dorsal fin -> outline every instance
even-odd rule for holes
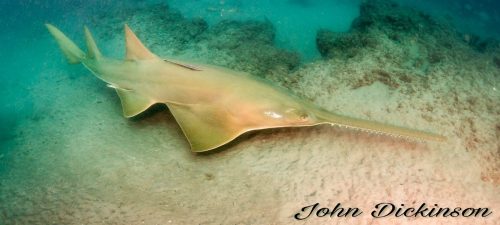
[[[149,59],[157,59],[158,57],[154,54],[149,51],[141,42],[128,26],[125,23],[126,48],[126,59],[132,60]]]
[[[86,25],[84,28],[85,32],[85,36],[87,47],[87,56],[94,59],[99,59],[101,56],[101,54],[99,50],[91,33],[87,27]]]

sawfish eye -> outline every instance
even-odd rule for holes
[[[306,113],[304,112],[300,114],[299,117],[301,120],[307,120],[309,117],[310,116]]]
[[[285,111],[290,115],[292,116],[290,117],[294,119],[292,120],[305,121],[309,120],[310,117],[308,113],[304,110],[299,109],[295,108],[289,108],[289,109]]]

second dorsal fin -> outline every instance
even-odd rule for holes
[[[132,60],[157,59],[158,59],[158,57],[147,49],[128,26],[129,25],[125,25],[126,47],[126,59]]]
[[[84,27],[85,33],[85,37],[87,45],[87,56],[93,59],[98,59],[102,57],[100,52],[93,38],[91,33],[87,27],[86,26]]]

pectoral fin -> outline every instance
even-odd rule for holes
[[[120,98],[122,105],[123,112],[124,116],[128,118],[131,117],[135,116],[146,110],[152,105],[155,103],[154,101],[138,94],[131,90],[128,90],[116,89],[116,91]]]
[[[170,110],[190,143],[192,151],[199,152],[207,151],[221,146],[229,142],[245,131],[235,126],[231,126],[230,122],[227,118],[227,112],[213,109],[211,106],[197,105],[187,105],[167,104]]]

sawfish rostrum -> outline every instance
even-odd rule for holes
[[[89,30],[85,27],[85,35],[88,52],[84,52],[59,30],[50,24],[45,24],[56,41],[70,64],[81,63],[99,78],[115,89],[120,98],[125,117],[133,117],[146,110],[153,104],[162,103],[167,105],[187,138],[193,151],[198,152],[208,151],[226,144],[245,132],[270,128],[312,126],[320,124],[330,124],[411,139],[441,141],[446,138],[436,134],[339,115],[329,112],[295,96],[283,89],[272,85],[264,80],[248,74],[210,65],[197,65],[180,61],[160,58],[148,50],[126,24],[125,26],[126,46],[126,57],[123,61],[105,57],[101,54]]]

